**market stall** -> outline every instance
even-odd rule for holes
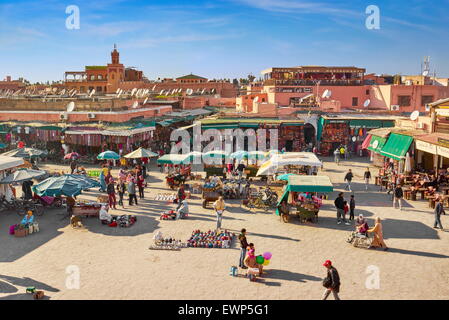
[[[317,172],[318,168],[322,167],[322,163],[314,153],[308,152],[290,152],[292,153],[273,154],[270,159],[263,163],[257,172],[257,176],[272,175],[278,172],[283,171],[287,173],[308,173]]]
[[[288,184],[284,187],[284,192],[279,201],[278,206],[284,201],[286,201],[294,207],[296,207],[296,214],[300,219],[301,221],[312,220],[313,222],[317,222],[319,209],[322,203],[323,195],[333,191],[333,186],[328,176],[300,176],[292,175],[288,177]],[[279,209],[277,210],[275,214],[280,215]]]
[[[166,178],[167,185],[171,188],[179,187],[182,183],[183,185],[187,179],[191,174],[190,164],[193,156],[189,154],[167,154],[160,157],[157,161],[157,163],[165,166],[167,175]]]

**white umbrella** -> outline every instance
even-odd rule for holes
[[[409,152],[406,153],[405,164],[405,172],[410,172],[412,171],[411,164],[411,160]]]
[[[140,148],[124,156],[126,158],[146,158],[155,157],[159,155],[149,150],[142,148]]]

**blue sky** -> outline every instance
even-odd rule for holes
[[[422,0],[361,0],[357,1],[307,0],[277,0],[151,1],[114,0],[68,1],[51,0],[45,1],[0,1],[0,78],[10,74],[14,78],[23,77],[32,81],[61,80],[65,71],[83,70],[85,65],[105,65],[109,60],[113,44],[117,43],[123,64],[140,68],[149,79],[180,76],[190,72],[210,78],[233,78],[246,77],[250,72],[259,77],[261,70],[274,66],[321,65],[353,65],[366,68],[367,72],[413,74],[419,73],[421,60],[426,55],[431,56],[432,71],[436,68],[438,76],[449,77],[449,0],[426,1]],[[65,12],[67,5],[77,5],[80,10],[80,30],[69,30],[64,26],[67,16]],[[368,30],[365,26],[367,5],[377,5],[380,10],[380,30]]]

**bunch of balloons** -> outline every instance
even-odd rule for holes
[[[264,266],[268,266],[270,262],[272,255],[270,252],[264,252],[263,255],[260,255],[256,257],[256,263]]]

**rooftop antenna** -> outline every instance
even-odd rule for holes
[[[421,71],[423,76],[428,76],[430,72],[430,56],[425,56],[421,65]]]

